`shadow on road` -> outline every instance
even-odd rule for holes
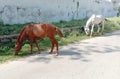
[[[106,45],[98,47],[97,43],[94,43],[89,45],[89,42],[87,46],[86,43],[81,43],[80,45],[79,43],[77,47],[77,44],[76,44],[71,47],[67,49],[61,50],[59,56],[56,56],[54,51],[54,54],[51,54],[51,55],[46,52],[42,53],[43,54],[36,55],[36,57],[32,59],[29,60],[29,62],[41,62],[48,63],[53,60],[56,59],[54,60],[58,60],[68,57],[69,60],[79,60],[85,62],[90,62],[91,60],[87,58],[87,55],[92,55],[94,53],[102,53],[100,54],[109,53],[116,52],[120,52],[120,47],[118,46],[114,46]],[[82,47],[84,45],[83,44],[86,46]]]

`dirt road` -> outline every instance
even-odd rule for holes
[[[28,57],[19,59],[19,60],[14,61],[3,64],[0,64],[0,79],[120,79],[120,31],[119,31],[112,33],[104,35],[104,36],[97,37],[90,39],[85,40],[80,42],[76,42],[76,43],[61,47],[60,48],[60,54],[57,58],[55,55],[56,54],[50,55],[49,56],[48,51],[41,52],[41,54]]]

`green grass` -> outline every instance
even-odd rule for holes
[[[107,19],[111,22],[106,22],[105,24],[105,28],[104,32],[107,33],[112,32],[116,30],[120,30],[120,17],[112,17],[114,18],[109,18]]]
[[[52,23],[61,28],[69,27],[80,26],[86,25],[85,24],[87,20],[88,19],[85,19],[81,20],[77,20],[65,21],[61,21],[58,23]]]
[[[29,47],[29,42],[30,41],[26,40],[23,45],[22,50],[20,51],[18,56],[14,56],[14,49],[15,41],[11,42],[12,43],[2,44],[0,46],[0,63],[1,63],[12,60],[25,56],[28,56],[29,55],[30,45]],[[84,39],[88,39],[89,37],[90,36],[86,36],[84,33],[84,31],[77,29],[78,30],[74,30],[71,32],[68,31],[68,32],[63,31],[65,37],[65,35],[67,36],[63,39],[60,39],[60,37],[56,36],[56,38],[58,41],[59,45],[66,45],[70,43],[75,43],[73,42],[79,41]],[[12,25],[6,24],[8,25],[2,25],[1,23],[0,28],[0,34],[1,36],[5,34],[6,34],[6,35],[19,33],[21,30],[26,24],[16,24]],[[104,33],[112,32],[116,30],[120,30],[120,17],[112,17],[114,18],[109,18],[107,19],[111,21],[109,22],[105,22],[105,28]],[[67,28],[71,27],[80,26],[84,26],[87,20],[88,19],[83,19],[85,20],[73,20],[66,22],[68,21],[61,21],[58,23],[52,23],[61,28],[69,27]],[[51,45],[49,38],[45,38],[44,40],[39,39],[39,41],[38,39],[39,45],[41,49],[41,51],[48,49],[52,46]],[[38,52],[37,51],[37,49],[35,45],[34,46],[34,53]]]

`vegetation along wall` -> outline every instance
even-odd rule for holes
[[[70,21],[68,20],[77,19],[82,19],[91,16],[93,14],[101,14],[107,17],[116,16],[118,11],[118,7],[119,5],[117,1],[115,0],[82,0],[0,0],[0,20],[3,21],[4,24],[15,24],[20,23],[20,24],[32,22],[38,23],[45,22],[57,22],[61,20]]]

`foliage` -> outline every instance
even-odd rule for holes
[[[12,25],[6,24],[7,25],[3,25],[0,30],[0,35],[5,35],[18,34],[20,31],[26,24],[16,24]]]
[[[112,17],[114,18],[109,18],[109,21],[105,23],[105,28],[104,32],[107,33],[117,30],[120,30],[120,18],[118,17]]]

